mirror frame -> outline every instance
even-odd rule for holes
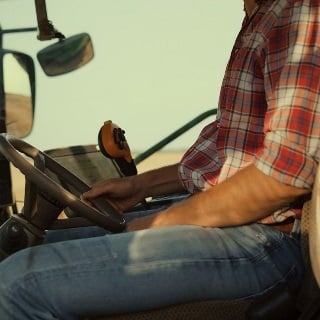
[[[92,41],[90,35],[87,33],[80,33],[67,38],[61,39],[57,42],[41,50],[37,53],[37,57],[38,61],[44,72],[47,76],[57,76],[66,74],[74,71],[82,67],[88,63],[93,59],[94,55],[94,51]]]
[[[0,118],[0,131],[6,132],[6,112],[5,99],[4,76],[5,78],[4,69],[4,56],[7,54],[11,54],[16,55],[23,56],[26,62],[26,71],[29,79],[31,96],[32,110],[32,122],[30,130],[24,137],[28,136],[31,132],[33,127],[33,123],[35,110],[35,97],[36,93],[35,82],[35,68],[33,58],[28,55],[22,52],[17,51],[13,50],[1,49],[0,52],[0,110],[0,116],[1,118],[2,115],[3,119]]]

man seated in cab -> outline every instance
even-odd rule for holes
[[[320,155],[319,139],[320,135],[320,4],[318,0],[244,0],[245,18],[231,54],[222,85],[217,119],[205,127],[196,141],[185,154],[179,164],[124,178],[99,182],[82,197],[87,202],[103,194],[119,211],[124,212],[146,197],[173,193],[187,190],[192,196],[158,212],[137,212],[134,217],[127,212],[127,231],[119,234],[110,234],[98,226],[48,233],[45,244],[23,250],[5,259],[0,265],[0,320],[81,319],[94,315],[153,309],[174,304],[205,299],[244,299],[259,296],[283,282],[293,289],[298,287],[305,272],[299,246],[299,224],[303,199],[312,189]]]

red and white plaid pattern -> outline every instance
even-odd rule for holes
[[[196,141],[182,158],[179,169],[181,179],[186,189],[193,193],[214,185],[226,179],[250,164],[255,164],[259,170],[285,184],[305,188],[312,188],[320,155],[320,0],[269,0],[264,3],[251,18],[245,18],[242,28],[236,40],[225,74],[220,95],[219,110],[216,121],[206,126]],[[279,222],[292,215],[296,215],[298,211],[286,208],[261,221],[265,223]]]

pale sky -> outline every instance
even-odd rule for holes
[[[132,151],[138,152],[145,150],[184,124],[203,112],[216,107],[222,78],[235,37],[240,29],[243,16],[243,0],[220,1],[216,0],[47,0],[48,17],[56,28],[67,37],[82,32],[88,32],[91,36],[95,51],[95,57],[90,63],[81,69],[69,74],[52,78],[45,76],[36,59],[36,53],[42,48],[54,42],[36,40],[37,33],[12,34],[4,35],[4,48],[22,51],[32,56],[35,60],[37,88],[35,121],[32,133],[26,140],[41,150],[72,145],[96,143],[98,131],[105,120],[110,119],[126,131],[126,136]],[[36,16],[33,0],[0,0],[0,22],[2,29],[29,27],[36,27]],[[168,146],[172,150],[184,150],[195,140],[201,127],[212,120],[207,119],[199,126]]]

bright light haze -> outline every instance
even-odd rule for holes
[[[25,52],[35,58],[37,90],[35,121],[32,133],[26,140],[40,149],[44,149],[81,144],[96,143],[98,131],[105,120],[110,119],[124,129],[132,151],[143,151],[201,113],[217,105],[219,92],[223,75],[235,37],[240,29],[243,16],[243,2],[238,0],[219,1],[214,0],[65,0],[47,0],[48,17],[56,28],[67,37],[77,33],[87,32],[91,35],[95,51],[95,58],[86,66],[70,74],[52,78],[45,76],[36,59],[36,52],[55,41],[40,42],[36,39],[37,33],[12,34],[4,35],[3,47]],[[0,24],[3,29],[30,27],[36,27],[36,15],[33,0],[0,0]],[[206,120],[194,129],[167,147],[172,150],[184,150],[195,140],[201,127],[214,118]]]

